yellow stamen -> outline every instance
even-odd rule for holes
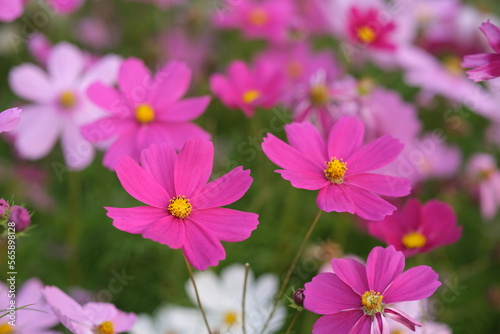
[[[343,183],[345,174],[348,168],[345,162],[334,157],[331,161],[327,162],[326,161],[327,167],[324,171],[326,178],[332,182],[332,183],[336,183],[340,184]]]
[[[114,334],[115,332],[113,323],[109,321],[106,321],[97,326],[96,330],[96,334]]]
[[[148,123],[154,120],[155,118],[155,113],[152,107],[146,104],[141,104],[136,108],[135,112],[135,116],[138,122],[141,123]]]
[[[69,109],[75,106],[76,104],[76,97],[74,93],[70,91],[64,91],[59,97],[59,104],[64,108]]]
[[[224,322],[227,326],[231,326],[235,325],[238,319],[238,317],[237,313],[231,311],[224,313]]]
[[[453,56],[448,56],[444,58],[443,63],[444,67],[446,68],[448,72],[454,75],[459,76],[463,75],[464,71],[461,65],[461,60],[459,57]]]
[[[318,105],[322,105],[326,104],[329,100],[330,95],[329,90],[325,85],[319,84],[321,85],[316,85],[311,88],[310,93],[310,98],[313,104]]]
[[[269,20],[269,16],[267,12],[263,9],[259,8],[256,8],[251,11],[249,15],[249,19],[250,23],[256,26],[262,26],[266,24]]]
[[[287,72],[290,77],[295,79],[299,77],[302,73],[303,72],[303,68],[301,63],[297,61],[292,61],[288,64],[287,68]]]
[[[9,334],[14,333],[14,328],[10,325],[7,323],[3,323],[5,324],[0,325],[0,334]]]
[[[489,169],[485,169],[478,172],[477,176],[479,180],[479,181],[483,181],[487,180],[495,173],[495,169],[491,168]]]
[[[367,26],[363,26],[359,28],[358,28],[356,32],[357,35],[360,41],[361,41],[368,44],[374,41],[376,37],[376,35],[375,31],[371,28]]]
[[[261,95],[261,93],[257,90],[249,90],[245,92],[242,97],[243,101],[247,104],[249,104],[253,102],[258,99]]]
[[[382,303],[383,297],[379,292],[376,292],[372,290],[368,291],[366,291],[362,296],[362,301],[363,309],[366,314],[373,315],[376,313],[383,311],[384,307]]]
[[[406,248],[411,249],[423,247],[426,243],[426,238],[422,233],[418,232],[411,232],[405,235],[404,235],[402,239],[402,243]]]
[[[185,198],[185,196],[176,196],[170,200],[170,204],[168,206],[168,210],[170,214],[178,218],[184,219],[184,218],[188,217],[191,212],[192,208],[192,205],[190,204],[190,200]]]
[[[398,330],[391,331],[391,333],[389,334],[403,334],[405,333],[401,330],[397,329]]]

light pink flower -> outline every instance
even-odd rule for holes
[[[211,76],[210,81],[211,90],[219,97],[226,106],[233,109],[241,109],[248,118],[254,116],[254,108],[261,107],[267,109],[271,108],[277,104],[281,96],[284,80],[283,75],[270,63],[263,61],[257,61],[252,70],[243,61],[234,61],[229,65],[227,78],[220,74],[215,74]]]
[[[85,63],[84,55],[74,46],[66,43],[57,44],[51,51],[48,60],[48,73],[33,64],[24,64],[16,67],[10,72],[9,81],[12,90],[19,96],[34,103],[23,107],[23,117],[14,132],[15,136],[15,146],[22,158],[30,159],[39,159],[47,155],[60,137],[66,163],[70,169],[81,169],[85,167],[92,161],[94,154],[93,146],[80,135],[80,126],[101,117],[102,111],[91,103],[87,98],[85,92],[90,83],[99,79],[111,85],[115,80],[120,58],[113,55],[105,56],[88,69],[84,71]]]
[[[432,321],[432,315],[427,313],[429,306],[428,300],[421,300],[419,301],[410,301],[397,304],[397,309],[402,312],[412,315],[413,318],[422,323],[422,327],[417,327],[414,332],[402,324],[395,321],[388,321],[389,329],[389,333],[394,334],[452,334],[452,330],[445,324]]]
[[[38,32],[31,34],[29,38],[27,43],[28,49],[33,58],[35,58],[38,62],[44,66],[46,66],[50,54],[53,47],[52,43],[48,40],[46,36],[41,33]]]
[[[262,147],[268,158],[283,169],[276,170],[284,179],[289,180],[293,187],[310,190],[319,190],[317,201],[319,208],[327,212],[348,212],[369,220],[380,220],[394,211],[396,208],[378,195],[397,197],[404,196],[410,193],[409,181],[403,178],[373,173],[368,173],[384,166],[394,160],[405,146],[397,140],[387,135],[381,137],[363,146],[364,126],[360,120],[353,117],[344,116],[337,121],[329,133],[326,141],[315,127],[308,122],[300,123],[293,123],[284,127],[290,145],[270,134],[265,138]]]
[[[18,124],[21,118],[21,112],[22,110],[18,108],[12,108],[4,111],[0,113],[0,133],[10,131],[14,129]]]
[[[305,284],[305,297],[304,306],[307,310],[323,315],[315,322],[312,334],[343,334],[347,333],[374,334],[388,333],[388,325],[386,317],[401,323],[412,330],[422,325],[409,315],[397,309],[397,303],[423,299],[432,295],[441,284],[438,280],[438,275],[429,266],[419,266],[403,272],[405,264],[405,259],[403,253],[396,251],[392,245],[386,248],[375,247],[368,256],[366,266],[353,259],[332,259],[332,265],[335,273],[322,273],[313,278],[312,282]]]
[[[0,282],[0,309],[7,310],[10,305],[11,300],[15,300],[15,307],[18,308],[25,306],[32,305],[16,311],[16,326],[13,327],[7,323],[11,320],[8,315],[0,319],[0,333],[30,334],[56,334],[60,333],[49,329],[59,323],[58,320],[51,311],[49,306],[43,298],[42,293],[43,285],[37,278],[31,278],[22,285],[14,299],[8,299],[9,289],[3,282]],[[2,314],[6,312],[3,310]]]
[[[154,145],[141,152],[141,166],[128,156],[122,158],[116,168],[118,177],[129,194],[148,206],[129,208],[117,208],[107,207],[109,217],[113,219],[115,228],[131,233],[141,234],[146,238],[165,244],[174,249],[181,249],[188,260],[196,269],[203,270],[210,266],[217,265],[225,256],[225,251],[220,241],[235,242],[246,240],[258,224],[258,215],[220,207],[234,202],[241,198],[249,188],[252,182],[249,170],[238,167],[221,177],[207,184],[212,170],[214,152],[212,143],[199,139],[189,139],[177,155],[173,147]]]
[[[24,10],[24,4],[28,1],[26,0],[7,0],[2,2],[2,5],[0,9],[0,21],[9,22],[13,21],[22,15]]]
[[[74,334],[90,334],[94,333],[103,334],[112,334],[125,332],[132,328],[136,320],[136,315],[133,313],[126,313],[119,310],[112,304],[97,302],[91,302],[82,306],[58,288],[53,286],[46,286],[43,290],[43,294],[55,315],[64,326]]]
[[[474,184],[477,185],[479,192],[479,200],[482,214],[484,218],[490,219],[494,217],[500,205],[500,171],[498,170],[496,161],[494,157],[488,154],[482,153],[475,153],[470,159],[467,165],[467,171]]]
[[[422,205],[417,199],[409,199],[405,206],[390,216],[386,216],[382,221],[367,223],[371,235],[383,241],[389,245],[393,245],[398,251],[402,251],[406,257],[421,253],[426,253],[437,247],[453,244],[460,238],[462,231],[462,227],[457,225],[457,219],[452,207],[445,203],[435,200],[431,200]]]
[[[210,97],[204,96],[180,100],[188,89],[191,78],[191,71],[184,63],[176,61],[168,62],[153,78],[142,61],[135,58],[129,58],[123,62],[119,70],[118,79],[119,91],[100,82],[93,83],[87,91],[90,99],[94,103],[109,112],[108,116],[82,128],[82,132],[85,138],[94,143],[112,141],[111,145],[106,151],[103,162],[106,167],[114,169],[120,157],[127,155],[138,161],[142,150],[153,144],[159,144],[164,143],[180,149],[186,140],[191,137],[195,138],[210,139],[210,134],[191,122],[204,112],[210,101]]]

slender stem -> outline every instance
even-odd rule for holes
[[[206,315],[206,314],[202,306],[198,291],[193,272],[191,266],[188,261],[184,254],[183,255],[189,274],[195,293],[197,301],[198,306],[201,312],[207,329],[209,334],[212,334]]]
[[[68,219],[69,223],[69,231],[67,235],[67,246],[70,253],[70,257],[72,260],[70,264],[70,272],[72,281],[76,284],[79,282],[80,274],[79,247],[79,241],[82,227],[80,218],[81,216],[81,176],[79,172],[70,172],[68,176],[68,201],[69,215]]]
[[[243,334],[246,334],[245,317],[246,294],[248,277],[249,273],[249,263],[245,263],[245,272],[243,289],[242,308],[242,328]]]
[[[296,311],[292,320],[286,332],[286,334],[292,333],[291,332],[291,331],[294,325],[297,320],[300,313],[300,311]]]
[[[323,211],[320,209],[306,234],[294,259],[291,266],[286,274],[285,279],[284,279],[279,292],[274,302],[272,310],[267,319],[261,332],[263,334],[267,328],[273,316],[276,311],[278,305],[285,292],[290,279],[293,272],[299,260],[312,233],[319,220],[320,217]]]

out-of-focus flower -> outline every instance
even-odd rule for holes
[[[247,239],[258,224],[258,214],[244,212],[220,207],[234,202],[241,198],[249,188],[253,180],[250,176],[250,171],[239,167],[219,178],[207,184],[212,170],[214,151],[212,142],[197,139],[189,139],[177,155],[173,147],[155,145],[141,152],[141,167],[131,158],[127,156],[122,158],[116,168],[117,175],[126,191],[138,200],[149,205],[135,208],[117,208],[107,207],[107,215],[114,220],[113,224],[116,228],[130,233],[141,234],[146,238],[165,244],[174,249],[181,249],[188,260],[196,269],[203,270],[210,266],[216,265],[227,255],[220,241],[237,242]]]
[[[371,235],[383,241],[389,245],[393,245],[398,251],[402,251],[406,257],[421,253],[425,253],[430,251],[437,247],[443,246],[455,243],[460,238],[462,231],[462,227],[457,225],[456,216],[452,208],[448,204],[435,200],[431,200],[422,205],[417,199],[410,199],[404,207],[394,213],[390,216],[386,216],[382,221],[367,223]]]
[[[138,315],[137,320],[133,328],[129,332],[132,334],[156,334],[160,333],[185,334],[199,334],[207,330],[206,328],[199,310],[183,307],[167,306],[158,310],[153,317],[143,314]]]
[[[398,310],[412,316],[416,320],[422,323],[422,327],[417,327],[414,332],[399,322],[393,321],[388,322],[389,333],[394,334],[452,334],[451,329],[447,325],[430,320],[430,315],[425,312],[427,309],[427,300],[422,300],[418,301],[410,301],[399,303],[397,305]]]
[[[55,315],[64,326],[74,334],[85,334],[89,333],[108,334],[122,333],[127,331],[132,328],[136,320],[136,315],[133,313],[126,313],[119,310],[112,304],[97,302],[91,302],[82,306],[58,288],[53,286],[46,286],[43,290],[43,295],[52,309]]]
[[[416,327],[423,326],[418,321],[398,309],[397,303],[424,299],[432,295],[441,284],[438,280],[438,275],[429,266],[420,266],[412,268],[404,272],[405,260],[403,253],[396,251],[392,245],[386,248],[375,247],[368,256],[366,266],[353,259],[332,259],[332,266],[335,273],[322,273],[313,278],[312,282],[305,284],[305,300],[304,305],[306,309],[323,316],[316,321],[312,330],[313,334],[347,333],[352,332],[367,334],[371,333],[372,326],[376,333],[388,333],[388,322],[386,318],[399,322],[414,331]]]
[[[29,38],[27,43],[28,49],[30,53],[38,62],[44,66],[46,66],[51,50],[53,47],[52,43],[48,40],[46,36],[41,33],[37,32],[32,34],[31,34]]]
[[[482,153],[475,153],[470,159],[467,166],[467,171],[473,182],[478,186],[481,211],[484,218],[490,219],[494,217],[500,205],[500,172],[497,167],[496,161],[494,157],[488,154]]]
[[[119,57],[113,55],[105,56],[88,69],[84,71],[85,63],[84,55],[74,46],[66,43],[62,43],[55,46],[51,51],[47,62],[48,74],[34,64],[25,64],[15,67],[10,73],[9,82],[13,91],[22,98],[33,101],[33,104],[23,106],[23,117],[14,132],[15,136],[15,146],[22,158],[30,159],[38,159],[47,155],[54,146],[59,136],[67,165],[72,169],[81,169],[87,166],[93,159],[94,151],[91,144],[80,134],[80,126],[95,120],[102,116],[102,111],[91,103],[86,96],[85,92],[90,83],[99,80],[111,84],[115,81],[116,75],[120,61]]]
[[[100,50],[113,47],[117,43],[119,36],[119,32],[111,26],[106,23],[103,19],[95,17],[86,17],[79,20],[76,26],[75,36],[77,36],[78,40],[90,47],[97,50]]]
[[[21,118],[21,111],[23,111],[19,108],[11,108],[0,113],[0,133],[10,131],[14,129],[18,124]]]
[[[119,70],[118,79],[119,91],[100,82],[93,83],[87,91],[90,100],[100,107],[108,111],[109,115],[83,127],[82,132],[85,138],[94,143],[112,142],[110,147],[106,151],[103,162],[106,167],[114,169],[120,156],[128,155],[138,162],[141,151],[153,144],[165,144],[173,146],[179,150],[188,138],[210,139],[210,134],[191,122],[203,113],[210,101],[210,96],[181,99],[188,89],[191,78],[191,71],[184,63],[176,61],[168,62],[153,78],[142,61],[135,58],[129,58],[123,62]]]
[[[364,125],[360,120],[353,117],[345,116],[337,121],[329,133],[326,141],[315,127],[308,122],[285,125],[289,145],[269,133],[265,138],[262,147],[268,158],[283,169],[277,171],[284,179],[289,180],[294,187],[302,189],[318,190],[317,203],[320,209],[325,211],[348,212],[365,219],[377,221],[392,213],[396,209],[393,205],[379,197],[379,195],[394,197],[406,196],[411,190],[407,179],[368,172],[381,168],[394,160],[403,149],[404,145],[387,134],[363,146],[364,130]]]
[[[7,0],[9,1],[4,1],[2,2],[2,6],[0,9],[0,21],[9,22],[13,21],[22,15],[24,8],[25,3],[29,0]]]
[[[8,202],[2,198],[0,198],[0,220],[2,220],[6,218],[9,212],[10,208],[10,206]]]
[[[467,71],[468,77],[476,82],[481,81],[488,80],[500,77],[500,27],[493,24],[489,21],[483,23],[480,27],[481,32],[486,36],[489,44],[496,53],[484,53],[465,56],[462,65],[465,68],[475,68]]]
[[[347,33],[351,41],[372,48],[394,51],[397,47],[391,39],[391,35],[396,28],[395,23],[391,21],[385,23],[378,8],[372,7],[363,8],[353,5],[349,10],[347,22]]]
[[[198,288],[201,302],[206,312],[213,333],[223,333],[242,334],[242,308],[243,285],[245,274],[245,267],[241,265],[231,265],[221,271],[220,278],[210,271],[196,273],[195,278]],[[278,288],[278,280],[276,276],[268,274],[255,279],[250,269],[247,283],[245,313],[245,325],[247,333],[260,333],[273,305],[273,298]],[[283,325],[286,317],[286,312],[283,306],[280,306],[271,320],[264,334],[277,333]],[[191,299],[195,304],[196,300],[191,282],[187,281],[186,288]],[[207,333],[204,329],[201,333]]]
[[[83,5],[85,0],[63,0],[65,1],[57,0],[47,0],[48,3],[55,12],[59,14],[63,14],[67,15],[72,13],[78,9]]]
[[[15,205],[10,208],[10,215],[8,219],[9,222],[14,222],[15,224],[15,228],[16,232],[21,232],[27,229],[31,223],[31,219],[29,211],[25,208],[20,206]]]
[[[271,64],[264,61],[257,61],[252,70],[243,61],[234,61],[229,66],[227,72],[227,77],[220,74],[215,74],[210,77],[210,85],[212,90],[222,101],[227,107],[235,109],[241,109],[246,116],[251,117],[254,115],[254,109],[258,107],[269,109],[276,105],[281,96],[284,81],[281,73]]]
[[[43,286],[41,282],[35,278],[31,278],[23,284],[16,295],[15,300],[15,307],[18,308],[25,306],[27,307],[17,310],[16,315],[15,328],[9,324],[10,320],[9,316],[0,318],[0,333],[15,334],[59,334],[58,331],[49,330],[59,322],[51,311],[50,307],[43,298],[42,294]],[[8,298],[10,289],[0,281],[0,310],[8,310],[13,299]]]

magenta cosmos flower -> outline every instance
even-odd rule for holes
[[[467,71],[468,77],[476,82],[481,81],[488,80],[500,77],[500,27],[493,24],[488,21],[483,23],[480,27],[481,32],[486,36],[489,44],[496,53],[486,53],[470,55],[465,56],[462,65],[465,68],[474,68],[474,69]]]
[[[347,33],[350,40],[357,43],[373,48],[383,50],[393,51],[396,49],[396,45],[391,39],[396,26],[393,21],[385,22],[378,8],[363,8],[354,6],[349,9],[347,24]]]
[[[189,139],[177,155],[173,147],[154,145],[141,153],[141,167],[131,157],[123,157],[116,168],[117,175],[126,191],[135,198],[149,206],[129,208],[117,208],[107,207],[109,217],[113,219],[115,228],[131,233],[141,234],[146,238],[165,244],[174,249],[181,249],[188,260],[196,269],[203,270],[210,266],[217,265],[219,261],[225,258],[225,251],[220,241],[236,242],[246,240],[258,224],[258,215],[220,207],[234,202],[242,197],[249,188],[252,182],[249,170],[238,167],[221,177],[207,184],[212,170],[214,151],[212,142],[198,139]]]
[[[408,195],[410,191],[409,181],[403,178],[367,172],[375,170],[386,165],[395,159],[405,146],[387,134],[363,146],[364,125],[358,118],[343,116],[334,125],[330,131],[326,142],[315,127],[308,122],[286,125],[285,130],[290,146],[269,133],[261,146],[268,158],[283,169],[277,171],[284,179],[289,180],[293,187],[310,190],[319,190],[317,201],[319,208],[327,212],[348,212],[369,220],[380,220],[394,211],[396,207],[379,197],[381,195],[396,197]]]
[[[432,295],[441,284],[438,280],[438,274],[427,266],[418,266],[403,272],[405,265],[405,258],[402,252],[397,252],[392,245],[386,248],[375,247],[368,256],[366,266],[353,259],[332,259],[332,266],[335,273],[322,273],[313,278],[312,282],[305,284],[305,296],[304,307],[308,310],[322,315],[313,326],[312,334],[340,334],[351,333],[368,334],[372,333],[377,334],[388,333],[388,325],[386,317],[401,323],[413,331],[422,325],[411,317],[398,309],[396,303],[419,300],[424,299]]]
[[[18,108],[11,108],[0,113],[0,133],[10,131],[14,129],[18,124],[20,120],[21,116],[21,112],[22,110]]]
[[[407,257],[420,253],[428,252],[437,247],[451,244],[456,242],[460,238],[462,231],[462,227],[456,225],[457,221],[456,216],[453,210],[448,204],[435,200],[431,200],[423,205],[416,199],[410,199],[402,209],[397,211],[392,216],[387,216],[381,221],[368,223],[369,231],[371,235],[385,242],[389,245],[393,245],[398,251],[402,251]]]
[[[153,144],[165,143],[179,149],[189,137],[207,139],[211,136],[198,126],[190,122],[204,112],[210,101],[210,97],[206,96],[185,99],[181,99],[188,89],[191,78],[191,70],[182,62],[172,61],[167,64],[153,77],[142,61],[133,57],[124,61],[119,69],[118,78],[119,91],[113,88],[98,82],[91,85],[88,90],[88,96],[95,104],[108,111],[110,115],[82,128],[83,135],[91,142],[96,143],[113,141],[105,154],[103,164],[110,169],[114,169],[120,156],[128,155],[138,162],[142,150]]]
[[[126,313],[119,310],[112,304],[97,302],[90,302],[82,306],[59,289],[59,288],[52,286],[46,286],[43,290],[43,294],[54,313],[61,323],[74,334],[113,334],[126,332],[132,328],[136,320],[136,315],[133,313]]]

